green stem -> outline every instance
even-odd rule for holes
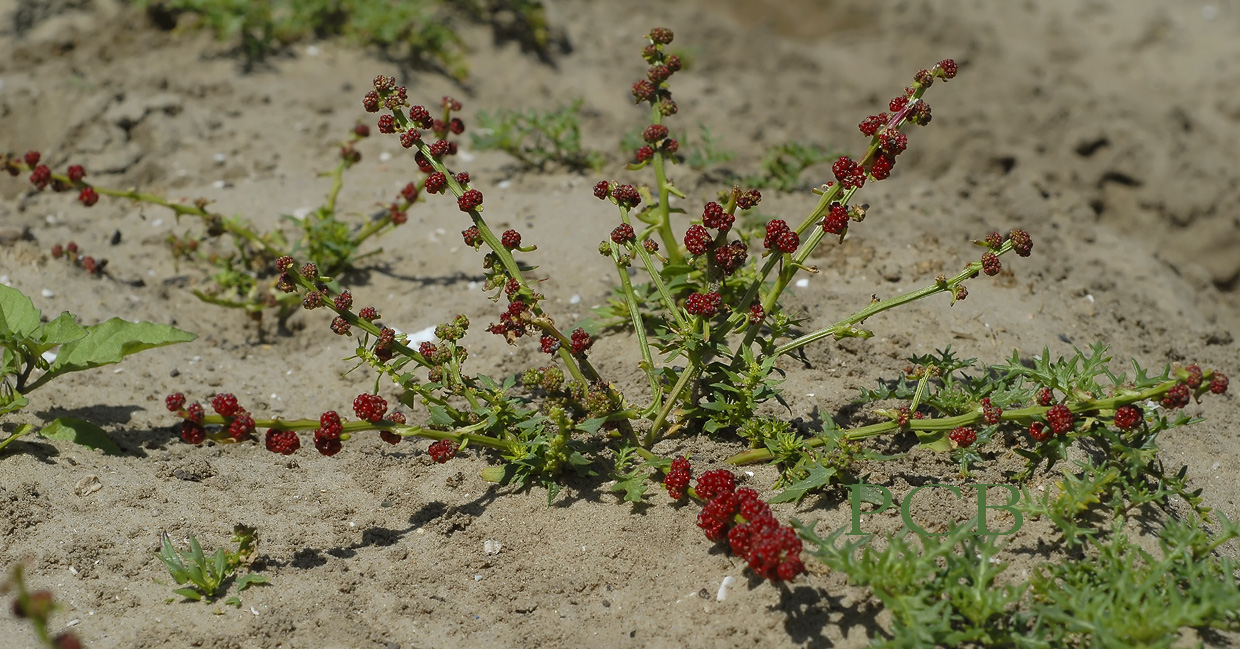
[[[650,430],[647,434],[643,447],[650,447],[657,441],[660,430],[684,389],[700,370],[700,365],[695,358],[690,358],[688,366],[682,372],[652,424]]]
[[[628,307],[643,360],[642,364],[650,385],[654,407],[658,406],[660,399],[659,382],[656,376],[654,362],[647,339],[643,320],[627,269],[629,265],[620,263],[620,245],[612,241],[611,246],[611,253],[612,259],[615,264]],[[639,248],[642,244],[636,243],[633,248]]]
[[[663,151],[656,151],[652,159],[658,192],[658,205],[653,207],[658,218],[656,227],[667,253],[670,265],[678,265],[683,263],[683,256],[679,249],[680,243],[673,232],[670,221],[670,184],[667,179],[666,172],[666,163]],[[651,111],[651,124],[661,124],[663,116],[657,104],[652,104]]]
[[[983,421],[983,413],[980,407],[970,412],[957,416],[926,419],[912,419],[904,429],[895,420],[849,429],[842,434],[843,439],[858,440],[882,435],[906,429],[914,431],[941,432]],[[1173,378],[1140,392],[1102,399],[1086,399],[1065,405],[1074,413],[1085,413],[1104,410],[1113,410],[1121,406],[1162,396],[1180,381]],[[1000,421],[1010,421],[1024,424],[1042,417],[1054,406],[1033,406],[1025,408],[1004,411],[1000,417]],[[724,462],[731,464],[740,465],[769,460],[774,456],[769,449],[761,448],[746,451],[732,456]],[[827,443],[827,438],[817,437],[804,442],[805,447],[816,447]]]

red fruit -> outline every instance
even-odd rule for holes
[[[735,476],[731,471],[721,469],[704,472],[698,479],[695,488],[697,496],[710,500],[721,494],[732,493],[735,489]]]
[[[733,216],[725,213],[722,206],[715,202],[708,202],[705,206],[703,212],[703,225],[708,228],[718,229],[724,231],[728,230],[732,225],[734,218]]]
[[[468,184],[470,181],[470,176],[468,172],[458,172],[453,176],[456,181],[463,186]]]
[[[878,134],[878,142],[880,150],[883,154],[894,158],[907,149],[907,135],[899,131],[893,130]]]
[[[993,425],[999,423],[1003,411],[1001,408],[992,405],[990,398],[984,398],[980,401],[983,411],[983,419],[986,424]]]
[[[431,444],[428,449],[428,453],[436,463],[444,463],[455,457],[458,451],[458,445],[451,440],[447,439],[442,439]]]
[[[894,165],[894,158],[880,153],[876,157],[874,162],[871,167],[870,173],[873,178],[880,181],[888,178]]]
[[[1126,405],[1117,408],[1114,417],[1114,423],[1116,427],[1122,430],[1128,430],[1140,423],[1143,419],[1143,415],[1141,409],[1134,405]]]
[[[295,264],[295,260],[290,256],[282,256],[276,260],[276,269],[280,272],[285,272]]]
[[[640,193],[631,185],[624,184],[616,186],[612,193],[612,195],[620,206],[630,209],[635,208],[641,201]]]
[[[1030,256],[1033,243],[1029,234],[1024,229],[1013,229],[1009,235],[1009,239],[1012,243],[1012,250],[1022,257],[1026,257]]]
[[[1038,390],[1036,394],[1037,403],[1041,406],[1048,406],[1054,403],[1054,398],[1052,390],[1048,387],[1043,387]]]
[[[299,449],[301,444],[300,439],[295,431],[281,431],[273,429],[269,429],[266,434],[265,439],[265,445],[268,451],[285,455],[291,455]]]
[[[947,436],[961,448],[966,448],[970,446],[976,441],[977,437],[975,431],[968,427],[956,427]]]
[[[832,171],[835,177],[839,182],[844,183],[845,179],[850,179],[856,172],[857,168],[857,164],[848,156],[842,156],[833,163],[832,167]]]
[[[182,422],[180,435],[184,442],[197,445],[201,443],[205,440],[206,434],[205,430],[201,424],[190,420],[186,420]]]
[[[702,226],[698,225],[692,225],[688,229],[684,237],[684,243],[687,249],[690,254],[697,255],[705,254],[711,245],[712,238],[708,231]]]
[[[667,137],[668,133],[667,127],[661,124],[652,124],[645,128],[643,132],[643,138],[645,142],[652,144]]]
[[[397,434],[387,430],[380,431],[380,437],[383,441],[393,445],[400,443],[403,438]]]
[[[656,84],[664,82],[671,76],[672,72],[666,65],[659,64],[650,67],[648,70],[647,76],[650,81]]]
[[[28,166],[33,167],[37,165],[41,158],[40,152],[35,150],[30,150],[25,154],[23,159]]]
[[[185,417],[186,419],[195,423],[201,424],[205,415],[204,409],[202,405],[198,403],[193,403],[186,407],[186,412]]]
[[[432,171],[427,177],[424,183],[424,189],[429,193],[435,194],[442,193],[446,186],[446,177],[442,172]]]
[[[330,328],[336,335],[349,335],[351,327],[347,320],[341,316],[336,316],[330,324]]]
[[[650,254],[656,253],[659,249],[659,243],[651,239],[647,239],[642,242],[643,248]]]
[[[429,112],[424,106],[416,105],[409,108],[409,118],[417,127],[426,129],[432,127],[434,121]]]
[[[309,279],[316,280],[318,279],[318,270],[316,264],[312,263],[305,263],[300,270],[301,275]]]
[[[1190,391],[1188,386],[1182,383],[1178,383],[1170,389],[1169,389],[1161,402],[1163,406],[1169,409],[1175,409],[1187,406],[1190,401]]]
[[[653,157],[655,151],[649,146],[643,146],[636,150],[634,155],[635,161],[639,163],[647,161]]]
[[[322,429],[315,431],[315,447],[323,456],[332,456],[340,452],[342,448],[342,442],[337,438],[333,439],[322,435]]]
[[[450,153],[450,146],[448,142],[444,140],[438,140],[431,144],[428,150],[431,155],[438,158],[446,155]]]
[[[649,101],[653,102],[657,96],[657,92],[653,83],[646,79],[641,79],[633,84],[631,91],[636,103],[640,103],[643,101]]]
[[[351,307],[353,303],[352,294],[348,291],[342,291],[334,300],[335,309],[342,311],[348,311]]]
[[[1032,422],[1029,426],[1028,431],[1030,435],[1036,442],[1041,443],[1050,439],[1053,435],[1053,433],[1047,430],[1043,424],[1039,422]]]
[[[799,235],[795,232],[789,230],[780,234],[775,241],[775,245],[777,249],[784,253],[794,253],[799,247]]]
[[[178,392],[167,396],[165,402],[166,407],[169,412],[178,412],[183,408],[186,400],[184,394]]]
[[[658,27],[651,30],[648,36],[652,43],[663,45],[670,44],[673,39],[673,32],[669,28]]]
[[[442,106],[447,110],[455,112],[462,110],[462,105],[460,101],[448,96],[444,96],[442,99]]]
[[[509,229],[502,234],[501,241],[502,245],[507,249],[512,250],[520,247],[522,239],[521,235],[517,231]]]
[[[747,210],[757,206],[760,202],[762,197],[760,191],[756,189],[751,189],[740,194],[736,200],[736,205],[738,209]]]
[[[395,133],[395,123],[392,115],[384,114],[378,120],[377,126],[380,133],[388,134]]]
[[[353,403],[353,408],[356,416],[361,419],[372,422],[376,422],[382,420],[383,416],[386,412],[388,406],[386,400],[380,396],[375,394],[364,393],[357,396]]]
[[[822,226],[824,231],[831,234],[843,234],[848,227],[849,219],[847,208],[839,203],[832,203],[828,213],[823,222]]]
[[[610,184],[606,181],[600,181],[593,187],[594,196],[601,200],[605,200],[610,194]]]
[[[739,501],[736,495],[729,490],[720,494],[709,500],[703,508],[698,517],[697,525],[705,531],[707,538],[713,541],[720,541],[727,538]]]
[[[1201,385],[1203,378],[1203,373],[1201,369],[1198,365],[1194,364],[1185,368],[1185,372],[1186,376],[1184,380],[1187,386],[1191,389],[1195,390]]]
[[[359,310],[358,317],[364,320],[373,321],[379,318],[376,308],[367,306]]]
[[[478,208],[483,202],[483,195],[479,190],[471,189],[464,192],[458,199],[458,207],[463,212],[469,212]]]
[[[612,230],[611,237],[612,241],[618,244],[622,244],[632,242],[635,238],[635,232],[631,225],[623,223]]]
[[[983,253],[981,260],[983,272],[988,276],[992,276],[996,275],[1000,272],[1002,267],[998,257],[994,252],[987,252]]]
[[[1053,432],[1058,435],[1062,435],[1072,430],[1074,415],[1066,405],[1060,404],[1051,407],[1047,412],[1046,417],[1048,422]]]
[[[993,232],[986,236],[984,241],[986,244],[992,251],[997,250],[1002,246],[1002,237],[997,232]]]
[[[85,173],[84,169],[82,165],[70,165],[67,170],[67,176],[70,181],[75,183],[80,181],[84,177]]]
[[[1228,390],[1229,380],[1227,376],[1221,372],[1215,371],[1209,387],[1210,391],[1214,394],[1223,394]]]
[[[543,353],[554,354],[560,349],[561,345],[560,341],[555,337],[545,333],[540,340],[540,348]]]
[[[775,574],[779,580],[789,581],[804,572],[805,568],[803,563],[799,557],[791,557],[780,563]]]
[[[408,129],[401,133],[399,137],[402,148],[412,148],[421,138],[420,132],[416,129]]]
[[[254,430],[255,426],[252,416],[244,410],[240,410],[235,416],[228,429],[229,436],[233,439],[239,441],[249,433]]]
[[[717,292],[710,292],[708,293],[696,293],[688,297],[685,304],[686,310],[693,315],[697,315],[707,318],[713,317],[718,311],[722,302],[721,297]]]
[[[237,399],[233,394],[227,393],[217,394],[212,400],[211,404],[216,413],[225,417],[230,417],[236,414],[239,410]]]
[[[669,154],[675,154],[678,150],[679,145],[676,139],[669,138],[664,141],[662,145],[662,149],[665,153]]]
[[[766,224],[765,231],[765,236],[763,244],[766,249],[770,249],[774,248],[780,235],[791,230],[785,221],[778,219],[773,219]]]
[[[29,178],[31,183],[40,191],[46,188],[51,181],[51,170],[45,165],[38,165],[33,170]]]
[[[483,241],[479,228],[472,226],[462,231],[462,234],[465,245],[476,247],[480,245]]]
[[[60,258],[65,253],[61,244],[56,244],[51,248],[50,253],[53,258]]]
[[[459,118],[452,118],[447,125],[450,132],[456,135],[461,135],[465,130],[465,123]]]
[[[380,108],[380,99],[378,93],[372,90],[364,96],[362,103],[364,108],[367,112],[378,112]]]
[[[667,490],[670,497],[674,500],[679,500],[684,497],[687,488],[691,478],[691,468],[687,459],[683,456],[679,456],[672,461],[671,467],[665,476],[663,483]]]
[[[756,324],[765,319],[765,311],[761,304],[754,304],[750,307],[748,319],[751,323]]]
[[[907,106],[909,98],[905,95],[900,95],[890,100],[889,105],[889,110],[893,113],[897,113]]]
[[[952,59],[944,59],[935,66],[942,70],[945,79],[951,79],[956,76],[958,69],[957,63]]]
[[[589,349],[593,342],[589,334],[579,327],[571,335],[571,350],[574,355],[580,354]]]
[[[877,115],[870,115],[858,125],[860,131],[867,136],[874,136],[878,131],[882,127],[887,123],[888,119],[887,113],[881,113]]]
[[[370,130],[368,125],[358,123],[354,128],[352,132],[359,138],[367,138],[370,134]]]
[[[404,414],[398,411],[395,411],[387,415],[387,420],[399,424],[406,424],[407,422],[406,418]]]
[[[320,418],[320,427],[316,432],[316,441],[319,437],[330,440],[334,439],[338,440],[342,432],[342,423],[338,414],[334,411],[327,411],[322,414]]]

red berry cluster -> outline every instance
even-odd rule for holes
[[[469,189],[462,194],[458,199],[458,207],[463,212],[467,212],[474,211],[483,204],[483,196],[481,192],[475,189]]]
[[[999,423],[1003,412],[1002,408],[992,404],[991,399],[988,397],[980,400],[982,406],[983,418],[984,422],[989,425],[994,425]]]
[[[994,252],[984,252],[981,259],[982,269],[985,274],[989,276],[997,275],[1001,270],[1002,266],[998,257]]]
[[[976,441],[977,437],[976,433],[971,427],[956,427],[947,436],[961,448],[965,448],[969,447]]]
[[[754,490],[746,488],[735,489],[735,476],[729,471],[717,470],[704,473],[698,480],[694,490],[697,496],[706,501],[698,517],[697,525],[703,529],[708,539],[717,542],[726,540],[733,553],[745,559],[752,570],[761,577],[774,580],[790,580],[805,571],[800,556],[802,544],[794,529],[779,524],[767,503],[762,501]],[[678,474],[687,484],[689,468],[687,461],[683,465],[683,473]]]
[[[301,445],[300,438],[295,431],[287,430],[268,429],[265,438],[265,445],[268,451],[284,455],[290,455],[299,450]]]
[[[520,233],[513,229],[509,229],[502,234],[501,238],[501,242],[504,247],[509,250],[513,250],[518,248],[521,246],[522,238]]]
[[[713,239],[709,233],[703,226],[697,225],[693,225],[688,228],[684,237],[684,243],[688,251],[695,256],[699,256],[704,254],[708,251]]]
[[[682,68],[682,62],[678,56],[666,54],[663,48],[672,42],[673,36],[671,30],[664,28],[655,28],[647,36],[651,43],[643,51],[643,57],[650,66],[645,79],[641,79],[632,85],[631,91],[636,103],[648,102],[653,106],[657,106],[662,115],[673,115],[678,110],[666,83],[671,76]]]
[[[847,156],[841,156],[832,166],[832,171],[834,176],[844,189],[851,189],[858,188],[864,185],[866,175],[864,169],[857,163]]]
[[[458,452],[458,445],[451,440],[447,439],[442,439],[431,444],[428,449],[428,453],[436,463],[445,463],[455,457]]]
[[[1037,443],[1041,443],[1045,442],[1053,437],[1053,433],[1046,428],[1045,425],[1040,422],[1032,422],[1029,426],[1028,431],[1030,435]]]
[[[716,229],[722,232],[726,232],[730,229],[734,222],[735,217],[731,214],[727,213],[719,203],[711,201],[707,203],[704,208],[702,218],[704,227]]]
[[[1054,434],[1062,435],[1072,430],[1074,419],[1074,415],[1066,405],[1058,404],[1053,406],[1047,411],[1045,416],[1050,427]]]
[[[847,229],[850,219],[847,207],[837,202],[833,202],[830,206],[827,214],[824,218],[822,225],[824,231],[831,234],[842,235]]]
[[[1122,430],[1129,430],[1139,424],[1143,419],[1143,413],[1139,407],[1130,404],[1117,408],[1114,417],[1114,423],[1116,427]]]
[[[783,253],[794,253],[800,245],[799,237],[796,232],[792,230],[784,220],[774,219],[766,224],[765,236],[763,244],[766,249],[777,249]]]
[[[625,222],[614,228],[611,234],[611,240],[618,244],[624,244],[634,241],[635,237],[635,233],[633,227]]]
[[[589,334],[584,329],[578,328],[572,332],[570,340],[571,346],[571,350],[574,355],[578,355],[589,349],[592,345],[593,341]]]
[[[888,106],[891,114],[884,112],[869,116],[857,126],[863,135],[872,138],[878,145],[878,152],[870,163],[869,175],[876,180],[883,180],[889,177],[897,156],[907,149],[907,135],[898,130],[904,121],[924,126],[932,120],[930,106],[922,99],[912,99],[917,89],[931,85],[935,78],[950,79],[955,77],[958,69],[957,65],[952,59],[945,59],[937,64],[933,70],[921,70],[914,77],[914,87],[907,88],[903,94],[890,100]],[[833,168],[834,175],[845,189],[863,186],[865,178],[865,172],[862,166],[845,157],[840,159]]]
[[[687,459],[683,456],[679,456],[672,461],[671,467],[665,476],[663,483],[670,497],[674,500],[679,500],[684,497],[691,480],[691,466]]]
[[[320,416],[320,427],[314,431],[315,448],[323,455],[330,456],[337,454],[342,449],[342,423],[338,414],[334,411],[327,411]]]
[[[353,409],[356,416],[360,419],[372,422],[377,422],[383,419],[387,409],[387,401],[380,396],[376,394],[363,393],[358,395],[353,402]]]
[[[716,292],[709,292],[707,293],[696,293],[688,297],[685,304],[686,310],[692,315],[696,315],[706,318],[712,317],[719,312],[722,302],[721,296]]]
[[[1191,399],[1191,391],[1188,385],[1184,383],[1178,383],[1167,391],[1161,402],[1162,406],[1169,409],[1173,409],[1182,408],[1188,405]]]
[[[62,257],[81,268],[91,275],[102,276],[108,263],[106,259],[96,259],[92,256],[84,255],[76,243],[71,241],[66,245],[56,244],[50,249],[50,253],[53,258],[58,259]]]

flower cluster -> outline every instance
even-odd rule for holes
[[[754,490],[746,488],[736,489],[734,473],[726,470],[713,470],[699,476],[694,490],[698,498],[706,501],[698,517],[697,525],[703,529],[708,539],[718,542],[726,539],[732,552],[745,559],[751,569],[761,577],[774,580],[791,580],[804,571],[804,566],[800,558],[802,544],[794,528],[780,524],[775,518],[768,504],[760,499]]]
[[[63,175],[54,174],[48,164],[41,164],[42,154],[36,150],[31,150],[19,158],[8,155],[0,155],[0,169],[6,171],[12,176],[16,176],[25,171],[30,171],[29,181],[40,192],[49,187],[56,192],[78,191],[78,200],[87,207],[91,207],[98,202],[99,194],[95,187],[82,182],[86,173],[82,165],[69,165]]]

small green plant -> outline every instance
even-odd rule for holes
[[[0,594],[13,593],[12,612],[16,618],[29,620],[39,644],[48,649],[82,649],[83,645],[76,635],[68,631],[53,635],[49,632],[49,623],[52,612],[58,607],[51,592],[46,590],[29,591],[25,585],[23,564],[18,563],[14,567],[8,580],[0,585]]]
[[[145,322],[130,322],[117,318],[85,327],[77,323],[75,315],[65,312],[47,323],[29,298],[16,289],[0,285],[0,416],[13,413],[28,405],[27,394],[66,374],[118,363],[125,357],[152,348],[194,340],[197,336],[168,325]],[[117,455],[121,451],[98,426],[76,418],[61,417],[38,429],[33,424],[24,424],[0,441],[0,451],[17,439],[36,430],[45,438],[70,441]]]
[[[232,542],[238,545],[236,552],[219,548],[209,556],[205,554],[196,538],[191,535],[188,540],[190,548],[189,552],[176,550],[166,532],[161,534],[161,550],[156,554],[166,566],[177,585],[191,584],[173,591],[186,599],[196,601],[212,601],[226,585],[238,569],[248,565],[253,559],[258,536],[255,528],[239,524],[234,527]],[[241,592],[253,584],[269,583],[268,577],[253,573],[248,573],[236,578],[235,583],[237,592]],[[227,598],[224,603],[240,607],[241,601],[236,595]]]
[[[831,151],[817,144],[798,142],[790,142],[773,146],[767,151],[759,165],[760,172],[737,182],[760,189],[769,188],[785,192],[791,191],[804,187],[805,183],[801,178],[802,173],[808,168],[814,165],[834,160],[842,154],[837,151]]]
[[[191,26],[207,27],[221,40],[237,41],[247,68],[294,43],[311,38],[345,37],[358,44],[377,47],[389,57],[412,64],[439,68],[457,80],[466,78],[469,70],[458,27],[464,21],[486,22],[540,54],[547,55],[553,40],[541,0],[497,0],[454,2],[446,0],[180,0],[138,0],[138,5],[161,17],[161,22],[176,21],[182,13],[198,18]],[[497,19],[501,14],[511,18],[501,25]]]
[[[473,145],[479,149],[504,151],[529,167],[543,169],[549,164],[561,164],[571,169],[595,171],[602,167],[603,157],[597,152],[583,149],[580,140],[579,114],[583,101],[578,99],[569,104],[553,110],[541,111],[533,109],[500,111],[496,113],[479,112],[477,116],[478,126],[471,135]]]

